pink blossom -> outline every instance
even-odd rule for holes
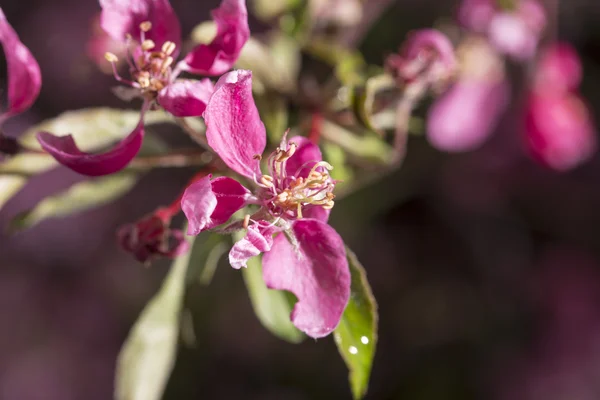
[[[252,96],[250,71],[238,70],[222,76],[216,86],[205,112],[207,142],[231,169],[254,183],[254,190],[249,190],[233,179],[224,177],[214,179],[210,177],[197,181],[188,187],[182,198],[182,208],[189,222],[188,234],[195,234],[224,223],[236,212],[248,204],[259,208],[242,221],[233,222],[227,229],[246,228],[246,236],[234,245],[229,254],[230,265],[235,268],[245,267],[248,259],[263,253],[263,276],[268,288],[291,291],[298,299],[290,318],[300,330],[315,338],[325,336],[333,331],[339,322],[350,296],[350,276],[343,240],[327,223],[328,212],[333,206],[335,181],[329,176],[330,165],[324,161],[317,146],[304,138],[283,139],[280,145],[267,159],[268,174],[262,174],[259,165],[266,142],[266,135]]]
[[[464,41],[458,52],[461,56],[461,67],[456,82],[434,102],[428,112],[427,121],[427,138],[432,145],[440,150],[454,152],[473,150],[483,144],[492,133],[509,102],[510,87],[504,76],[504,69],[502,61],[492,47],[482,40],[474,39]]]
[[[582,74],[580,61],[574,49],[564,43],[557,43],[548,48],[542,55],[536,68],[533,87],[527,104],[525,120],[526,139],[528,147],[533,156],[544,165],[557,170],[565,170],[573,168],[590,158],[597,148],[596,132],[589,109],[577,91]]]
[[[402,85],[412,83],[416,81],[426,81],[426,84],[435,84],[445,81],[455,72],[456,64],[456,60],[453,46],[449,39],[442,33],[434,29],[422,29],[410,33],[399,54],[393,54],[388,57],[386,61],[386,67],[396,78]]]
[[[41,86],[41,74],[39,65],[29,50],[20,40],[17,34],[7,20],[1,8],[0,9],[0,42],[4,51],[8,69],[8,107],[0,116],[0,123],[12,116],[28,110],[37,98],[39,94]]]
[[[140,123],[122,142],[105,154],[91,154],[80,151],[72,137],[58,138],[46,132],[38,134],[38,140],[44,149],[62,164],[82,174],[95,176],[113,173],[125,167],[138,154],[144,135],[143,119],[145,110],[160,107],[177,117],[201,116],[206,108],[206,104],[213,90],[212,83],[207,79],[199,81],[184,79],[177,79],[181,71],[211,75],[219,75],[232,67],[249,35],[245,0],[223,0],[220,6],[212,13],[219,30],[211,44],[198,46],[174,66],[181,42],[181,30],[178,19],[167,0],[99,0],[102,7],[101,26],[109,36],[124,43],[127,49],[127,59],[131,80],[121,77],[117,70],[118,56],[106,52],[106,58],[112,65],[114,75],[118,81],[131,87],[123,96],[128,98],[141,97],[143,101]]]
[[[518,61],[527,60],[534,56],[542,33],[546,24],[546,14],[541,4],[536,0],[517,0],[514,8],[500,8],[495,0],[464,0],[459,8],[458,17],[460,23],[471,31],[487,35],[490,42],[500,53],[505,54]]]

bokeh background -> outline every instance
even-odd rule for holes
[[[519,95],[524,85],[521,72],[512,68],[514,100],[493,137],[478,150],[455,155],[441,154],[419,137],[411,138],[403,167],[337,203],[331,220],[366,268],[380,311],[379,341],[368,398],[424,400],[467,399],[514,400],[600,400],[600,156],[569,173],[558,173],[537,165],[523,152]],[[111,399],[116,356],[134,320],[167,273],[167,261],[145,268],[116,247],[115,229],[173,200],[194,170],[153,171],[127,196],[108,206],[76,216],[46,222],[13,237],[0,232],[0,400]],[[292,345],[271,336],[255,318],[239,272],[221,264],[210,287],[191,287],[185,298],[193,323],[195,343],[181,342],[176,365],[165,399],[350,399],[346,369],[331,338]],[[114,83],[84,55],[92,20],[99,8],[95,0],[2,0],[3,11],[42,66],[44,87],[34,108],[4,125],[7,135],[17,135],[30,125],[68,109],[105,105],[123,106],[108,90]],[[582,53],[585,75],[581,90],[597,116],[600,105],[600,4],[595,0],[549,0],[560,10],[551,34],[570,42]],[[361,46],[370,62],[381,64],[385,56],[396,49],[410,29],[429,27],[452,16],[456,0],[397,0],[366,36]],[[0,212],[0,223],[4,225],[16,213],[32,206],[45,195],[64,188],[82,178],[62,168],[36,178]],[[218,1],[171,0],[187,33],[199,22],[207,19]]]

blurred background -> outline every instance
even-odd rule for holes
[[[475,151],[450,155],[435,150],[421,137],[410,138],[407,158],[400,169],[336,203],[331,221],[364,264],[380,309],[379,342],[367,399],[448,400],[452,399],[529,400],[600,400],[600,156],[565,174],[539,166],[523,151],[518,95],[524,84],[517,71],[511,71],[514,99],[491,139]],[[193,173],[193,169],[167,169],[147,174],[131,193],[110,205],[77,216],[48,221],[12,237],[0,232],[0,400],[111,399],[115,361],[126,334],[147,301],[158,289],[170,263],[164,261],[146,268],[118,248],[114,230],[173,200]],[[195,344],[180,344],[176,366],[167,388],[166,399],[350,399],[346,368],[331,338],[292,345],[273,337],[255,318],[240,273],[222,264],[209,287],[193,287],[186,295],[186,304],[193,321]],[[35,123],[69,109],[106,105],[123,106],[108,90],[115,83],[86,56],[86,47],[99,6],[95,0],[4,0],[1,6],[12,25],[42,66],[43,84],[40,98],[31,110],[5,124],[6,134],[13,136]],[[582,92],[596,116],[600,107],[600,4],[595,0],[547,1],[559,10],[553,34],[574,44],[584,62]],[[381,65],[386,55],[396,50],[411,29],[430,27],[455,15],[457,0],[397,0],[365,37],[361,47],[369,62]],[[15,214],[36,204],[42,197],[82,179],[74,173],[62,168],[37,177],[0,212],[0,223],[4,225]],[[218,5],[218,1],[171,0],[187,34]],[[2,62],[0,77],[7,74]]]

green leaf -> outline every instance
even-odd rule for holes
[[[304,340],[305,335],[294,326],[290,320],[290,316],[295,300],[291,294],[287,292],[268,289],[263,281],[261,256],[251,258],[247,263],[247,268],[242,268],[242,273],[254,311],[262,325],[277,337],[292,343],[299,343]],[[235,238],[240,239],[240,234],[234,234]]]
[[[189,251],[175,260],[160,290],[148,303],[130,332],[118,356],[115,381],[115,400],[160,400],[174,364],[177,347],[186,274],[190,258]]]
[[[396,83],[390,75],[382,74],[368,78],[364,85],[356,87],[353,99],[353,108],[358,119],[364,126],[373,131],[380,133],[381,128],[375,124],[374,114],[375,112],[374,107],[377,94],[381,91],[396,87]]]
[[[205,286],[210,284],[221,257],[230,247],[229,237],[212,232],[206,231],[196,237],[191,252],[190,265],[187,272],[186,281],[188,285],[197,282]]]
[[[352,392],[355,399],[359,399],[363,397],[367,390],[377,339],[377,330],[378,320],[377,305],[367,280],[366,274],[364,269],[350,249],[346,248],[352,281],[351,286],[351,295],[349,303],[345,310],[339,325],[333,333],[335,342],[350,372],[349,377]]]
[[[27,180],[25,177],[16,175],[8,175],[4,176],[0,175],[0,209],[26,184]]]
[[[32,209],[23,212],[16,216],[9,224],[9,231],[13,231],[29,228],[48,218],[56,218],[78,213],[93,208],[101,206],[114,200],[120,197],[126,193],[134,186],[138,179],[137,175],[129,173],[120,173],[101,178],[83,181],[75,184],[68,189],[55,195],[47,197],[39,203]]]
[[[278,16],[284,13],[297,6],[300,0],[280,0],[276,1],[270,0],[254,0],[252,3],[252,10],[254,15],[259,19],[263,21],[269,21]]]
[[[321,135],[327,140],[338,145],[348,153],[371,161],[383,164],[389,164],[393,159],[393,149],[387,143],[372,132],[368,132],[364,135],[359,135],[329,120],[323,120],[321,128]]]

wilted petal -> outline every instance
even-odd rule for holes
[[[530,150],[535,157],[544,164],[556,170],[565,170],[573,168],[585,161],[596,151],[597,143],[595,130],[590,113],[586,105],[580,98],[573,94],[555,96],[547,95],[534,95],[529,99],[528,110],[526,120],[526,131],[527,139]]]
[[[273,244],[273,234],[277,229],[264,221],[260,221],[249,226],[245,237],[237,241],[231,249],[229,255],[229,261],[231,266],[236,269],[245,268],[248,260],[253,257],[270,250]]]
[[[185,70],[194,73],[215,76],[220,75],[228,71],[237,60],[242,48],[248,39],[250,35],[247,18],[247,13],[245,0],[223,0],[219,8],[213,10],[212,14],[213,18],[217,25],[217,35],[209,45],[201,44],[194,49],[186,56],[183,64]]]
[[[125,225],[119,228],[117,234],[118,242],[125,251],[132,253],[139,262],[146,263],[150,261],[157,256],[161,256],[173,258],[185,252],[189,249],[189,243],[185,238],[182,231],[169,228],[170,220],[165,220],[155,213],[135,223]]]
[[[7,20],[1,8],[0,10],[0,42],[4,50],[8,71],[8,108],[5,116],[17,114],[22,112],[28,109],[38,97],[41,85],[41,74],[39,65],[27,47],[22,43],[14,30]]]
[[[165,41],[169,41],[174,42],[179,49],[181,41],[181,28],[178,19],[173,10],[168,0],[99,0],[102,8],[101,21],[101,25],[104,30],[116,40],[125,41],[128,34],[135,40],[140,40],[140,24],[147,21],[151,22],[152,26],[151,30],[145,33],[145,38],[153,41],[159,49]]]
[[[334,330],[338,324],[349,299],[351,279],[343,241],[336,231],[328,225],[315,219],[297,220],[292,227],[298,243],[298,250],[282,235],[277,236],[271,250],[263,256],[263,277],[268,288],[290,291],[299,299],[292,312],[291,319],[297,328],[314,338],[326,336]]]
[[[209,99],[213,92],[214,88],[210,79],[196,80],[189,80],[178,80],[168,85],[159,92],[158,99],[159,104],[167,111],[177,117],[201,116],[205,110]]]
[[[203,231],[225,223],[233,214],[244,206],[250,193],[243,185],[231,178],[227,177],[220,177],[211,181],[211,174],[191,184],[184,192],[181,202],[182,209],[188,220],[188,235],[196,235]]]
[[[427,122],[427,138],[432,145],[440,150],[447,151],[466,151],[474,149],[481,145],[493,131],[500,117],[507,106],[509,90],[508,84],[504,81],[494,82],[471,80],[462,80],[457,83],[438,99],[429,110]]]
[[[47,132],[41,132],[37,134],[37,140],[45,151],[51,155],[61,164],[81,174],[91,176],[100,176],[114,173],[126,167],[139,151],[144,137],[143,112],[138,124],[133,131],[116,146],[107,152],[98,154],[94,154],[83,152],[77,147],[72,135],[60,136],[56,136]]]
[[[230,168],[244,176],[251,178],[255,175],[260,176],[259,162],[254,158],[263,154],[266,143],[266,133],[264,125],[261,120],[252,96],[252,72],[245,70],[236,70],[222,76],[217,83],[213,94],[210,99],[204,114],[204,118],[207,126],[206,135],[208,143]]]

